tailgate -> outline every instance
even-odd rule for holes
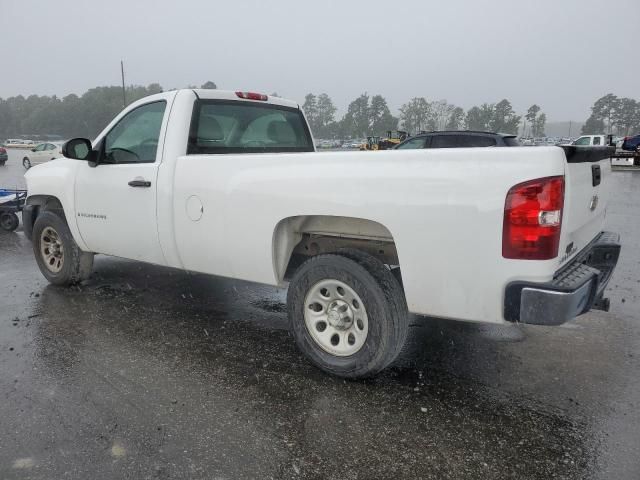
[[[567,161],[565,169],[565,198],[559,254],[561,265],[565,263],[586,246],[602,231],[609,197],[609,176],[611,172],[610,157],[616,152],[614,147],[563,146]]]

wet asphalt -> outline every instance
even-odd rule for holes
[[[561,327],[491,326],[413,317],[411,352],[374,380],[349,382],[327,376],[308,364],[296,349],[288,331],[284,290],[99,256],[91,279],[77,288],[59,288],[48,285],[37,269],[30,243],[21,232],[0,234],[0,479],[282,479],[426,479],[493,478],[640,479],[640,307],[640,171],[613,172],[614,194],[607,219],[607,228],[621,233],[623,249],[620,262],[610,285],[611,313],[591,312]],[[0,170],[0,182],[21,182],[22,169],[12,164]]]

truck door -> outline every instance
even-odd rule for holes
[[[156,181],[162,154],[161,134],[166,127],[167,101],[160,100],[141,105],[128,112],[107,132],[94,148],[100,150],[98,164],[94,167],[84,161],[76,176],[75,196],[76,222],[82,238],[91,251],[158,264],[165,264],[158,237],[156,214],[157,188]]]

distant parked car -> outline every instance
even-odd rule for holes
[[[39,144],[29,152],[25,153],[22,162],[25,169],[29,169],[33,166],[62,156],[61,146],[51,143],[43,143]]]
[[[412,149],[435,148],[495,147],[520,146],[520,143],[515,135],[478,131],[434,131],[420,134],[409,138],[395,147],[395,149]]]
[[[0,147],[0,166],[4,166],[5,164],[8,159],[8,154],[6,149],[2,147]]]
[[[640,134],[633,136],[625,136],[622,142],[621,149],[627,151],[640,152]]]
[[[10,148],[29,148],[30,144],[26,143],[27,141],[23,139],[8,139],[4,142],[3,147]]]

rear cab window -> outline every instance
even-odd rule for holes
[[[188,154],[270,153],[285,152],[314,152],[312,139],[301,109],[266,103],[228,100],[212,100],[200,99],[195,102],[191,123],[187,150]]]

